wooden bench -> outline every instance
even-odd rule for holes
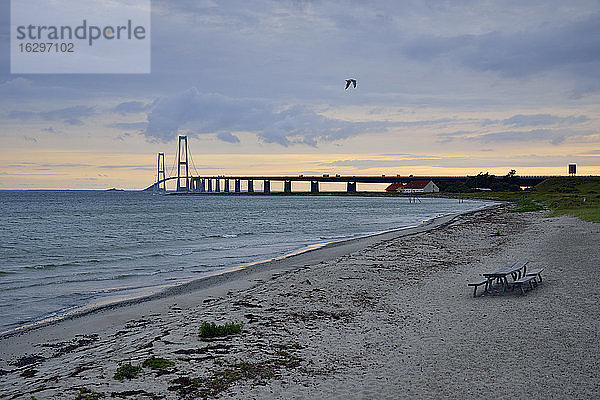
[[[477,287],[481,285],[486,284],[486,286],[484,292],[484,294],[486,289],[487,291],[488,284],[487,286],[488,280],[487,278],[481,278],[481,279],[471,283],[468,283],[468,286],[473,286],[474,288],[473,297],[477,297],[476,293],[477,289]]]
[[[528,261],[518,261],[513,264],[513,268],[517,269],[516,270],[512,275],[513,276],[513,280],[519,279],[524,276],[527,268]]]
[[[539,283],[543,282],[542,281],[541,273],[544,269],[545,268],[541,268],[537,269],[533,269],[527,272],[526,276],[537,276],[539,279]]]
[[[531,291],[534,287],[534,283],[537,286],[536,275],[527,275],[511,283],[512,287],[511,291],[514,291],[515,287],[519,287],[521,289],[521,293],[524,295],[525,294],[525,290],[523,287],[524,284],[528,284]]]

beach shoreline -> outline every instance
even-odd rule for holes
[[[412,229],[416,229],[420,232],[421,228],[434,229],[442,228],[444,223],[448,223],[447,219],[489,208],[503,204],[499,202],[486,200],[492,204],[461,212],[444,214],[424,220],[419,225],[396,228],[365,235],[309,245],[280,256],[250,262],[245,264],[223,268],[215,271],[207,272],[202,276],[190,281],[173,285],[153,287],[149,289],[161,288],[158,292],[154,291],[150,294],[121,299],[108,298],[77,307],[67,312],[19,326],[0,333],[0,340],[29,330],[41,328],[69,319],[77,318],[103,310],[124,307],[161,298],[178,295],[190,291],[200,290],[211,286],[216,278],[247,268],[269,268],[269,263],[277,262],[299,256],[305,253],[321,250],[326,252],[331,248],[342,245],[347,245],[366,240],[379,239],[385,235],[406,234]],[[323,258],[331,258],[325,254]],[[232,275],[229,279],[236,279]]]
[[[599,363],[600,297],[593,289],[598,272],[600,229],[598,225],[567,217],[545,218],[543,212],[509,213],[510,203],[435,221],[443,229],[411,228],[410,234],[388,233],[260,265],[215,278],[205,288],[201,282],[178,293],[124,307],[109,308],[0,339],[0,390],[7,399],[50,399],[73,398],[84,391],[129,399],[234,398],[405,398],[480,397],[490,393],[499,398],[591,398],[600,388],[596,375]],[[517,259],[530,260],[530,267],[544,267],[544,282],[525,296],[512,292],[475,298],[467,284],[486,268]],[[197,331],[202,322],[231,322],[245,323],[241,334],[214,341],[200,341]],[[145,367],[136,379],[118,381],[112,377],[121,364],[141,365],[151,357],[163,357],[175,363],[161,374]],[[562,285],[565,276],[578,285]],[[228,382],[217,380],[228,375]]]

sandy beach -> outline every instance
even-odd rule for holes
[[[153,299],[105,309],[0,339],[0,391],[2,399],[78,399],[115,398],[138,399],[232,398],[248,399],[281,398],[379,398],[595,398],[600,391],[600,295],[595,287],[600,275],[600,225],[568,217],[546,218],[544,213],[508,213],[509,205],[505,205],[454,217],[445,217],[416,228],[348,241],[285,259],[268,262],[185,285]],[[530,268],[544,268],[542,284],[522,297],[518,292],[474,298],[467,283],[477,278],[481,272],[512,260],[528,260]],[[198,329],[203,322],[230,322],[244,322],[242,334],[206,341],[199,339]],[[117,368],[126,362],[138,366],[151,357],[165,358],[175,363],[157,371],[145,366],[134,379],[114,380]]]

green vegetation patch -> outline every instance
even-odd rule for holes
[[[75,400],[98,400],[105,397],[105,394],[103,393],[96,392],[88,388],[84,387],[75,387],[77,388],[73,388],[79,392],[77,396],[76,395]]]
[[[177,391],[180,396],[199,396],[204,398],[213,397],[217,397],[235,383],[239,381],[252,381],[257,384],[264,385],[270,379],[276,377],[282,368],[295,368],[299,366],[301,359],[284,350],[279,350],[276,358],[260,362],[241,362],[230,365],[222,369],[215,371],[211,376],[204,378],[198,378],[180,377],[170,382],[174,384],[168,388],[172,391]]]
[[[570,215],[587,221],[594,222],[600,222],[600,205],[595,207],[585,207],[560,209],[552,211],[549,216]]]
[[[532,190],[505,192],[495,192],[463,193],[457,196],[464,198],[498,200],[515,202],[518,207],[511,212],[520,212],[537,211],[545,209],[550,209],[549,216],[570,215],[588,221],[600,223],[600,177],[596,176],[580,177],[568,177],[552,177],[540,183]]]
[[[142,368],[139,366],[134,366],[129,363],[122,365],[118,367],[114,375],[114,379],[121,381],[125,379],[131,379],[136,378]]]
[[[528,212],[539,211],[544,210],[544,207],[535,201],[529,198],[525,198],[516,202],[517,208],[509,211],[512,212]]]
[[[145,360],[142,365],[143,367],[148,368],[155,370],[166,370],[174,366],[175,363],[166,359],[162,358],[151,357],[151,358]]]
[[[238,334],[242,331],[243,323],[238,323],[230,322],[223,325],[218,325],[213,322],[212,323],[204,322],[200,327],[199,334],[202,339],[206,339],[218,337],[223,337]]]
[[[539,192],[556,193],[590,194],[600,193],[600,176],[583,176],[571,177],[563,176],[561,177],[553,177],[546,180],[537,185],[535,189]]]

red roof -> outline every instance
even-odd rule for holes
[[[384,190],[388,191],[393,192],[391,191],[396,191],[403,186],[402,185],[401,183],[393,183],[391,184]]]
[[[426,180],[418,180],[410,182],[405,186],[403,187],[406,189],[424,189],[430,181]]]

